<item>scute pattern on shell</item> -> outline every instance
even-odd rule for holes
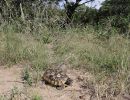
[[[56,86],[60,86],[64,84],[65,84],[65,83],[69,77],[68,77],[64,71],[60,69],[47,69],[43,75],[43,80],[47,82],[52,85]]]

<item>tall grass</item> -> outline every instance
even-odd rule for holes
[[[47,60],[48,58],[46,53],[47,49],[45,47],[44,43],[42,41],[38,41],[30,34],[16,33],[13,28],[13,25],[11,25],[6,28],[6,31],[1,31],[0,34],[1,35],[0,40],[0,58],[1,64],[13,64],[22,62],[27,61],[31,62],[33,67],[34,66],[37,67],[42,68],[46,67],[48,62]]]
[[[130,64],[129,60],[130,54],[130,41],[129,39],[115,33],[115,35],[110,36],[109,39],[105,39],[99,38],[99,34],[94,30],[90,27],[86,27],[86,28],[79,31],[76,31],[79,29],[74,29],[67,30],[66,34],[62,33],[61,32],[62,36],[56,40],[58,41],[53,45],[55,45],[53,49],[54,49],[55,55],[58,59],[59,61],[57,62],[65,61],[65,59],[69,57],[69,59],[67,59],[67,62],[72,66],[76,68],[82,68],[92,73],[97,77],[95,77],[98,81],[104,79],[106,78],[104,77],[117,77],[119,78],[114,79],[119,81],[120,79],[126,81],[129,75],[129,68]],[[103,31],[101,30],[100,30],[101,32]],[[123,78],[124,76],[124,80]]]
[[[52,49],[54,52],[53,60],[54,58],[56,62],[64,62],[65,58],[70,58],[66,61],[71,64],[78,67],[85,66],[85,68],[90,69],[95,73],[102,72],[109,73],[114,72],[118,72],[121,70],[128,70],[129,68],[129,48],[129,39],[125,38],[120,35],[117,35],[116,32],[114,31],[110,31],[115,33],[112,34],[114,35],[110,35],[109,38],[105,38],[103,39],[98,37],[105,37],[100,34],[105,32],[109,35],[109,31],[101,30],[96,31],[93,27],[89,26],[85,27],[87,28],[69,28],[65,30],[60,30],[57,28],[51,30],[47,28],[44,24],[38,24],[36,23],[31,33],[26,30],[31,28],[26,24],[26,29],[22,29],[26,32],[16,31],[17,27],[13,24],[11,25],[3,24],[1,25],[0,42],[0,58],[1,63],[5,63],[8,64],[13,63],[17,63],[21,61],[29,61],[31,62],[33,66],[41,68],[47,66],[48,66],[48,57],[49,53],[46,44],[50,43],[54,44]]]
[[[58,37],[56,42],[54,42],[54,48],[53,46],[54,53],[57,63],[65,62],[74,68],[83,69],[90,73],[94,75],[95,84],[98,84],[97,90],[100,96],[104,95],[104,94],[108,96],[110,93],[113,98],[114,93],[121,93],[125,91],[127,91],[127,93],[130,93],[129,89],[130,89],[129,83],[130,61],[129,63],[130,57],[130,40],[126,37],[124,37],[115,32],[114,34],[109,36],[109,38],[105,38],[101,35],[97,33],[100,32],[104,33],[104,30],[97,30],[99,31],[94,30],[91,26],[89,26],[83,29],[79,29],[73,28],[75,29],[69,29],[64,32],[61,32],[59,36]]]

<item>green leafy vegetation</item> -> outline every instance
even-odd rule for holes
[[[32,100],[43,100],[42,97],[38,95],[34,95],[32,98]]]
[[[32,80],[29,70],[29,68],[25,68],[24,72],[23,73],[23,78],[22,76],[23,80],[24,81],[31,86],[32,84]]]

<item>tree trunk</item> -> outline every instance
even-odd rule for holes
[[[72,21],[73,15],[76,9],[79,5],[78,3],[68,3],[66,7],[67,20],[67,24],[68,24]]]

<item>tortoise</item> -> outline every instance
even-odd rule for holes
[[[44,72],[44,73],[42,77],[42,81],[46,82],[45,83],[45,84],[49,84],[56,87],[58,90],[64,89],[66,87],[70,85],[72,85],[73,80],[67,76],[69,75],[66,74],[66,72],[59,68],[53,69],[54,68],[50,68],[48,69]]]

